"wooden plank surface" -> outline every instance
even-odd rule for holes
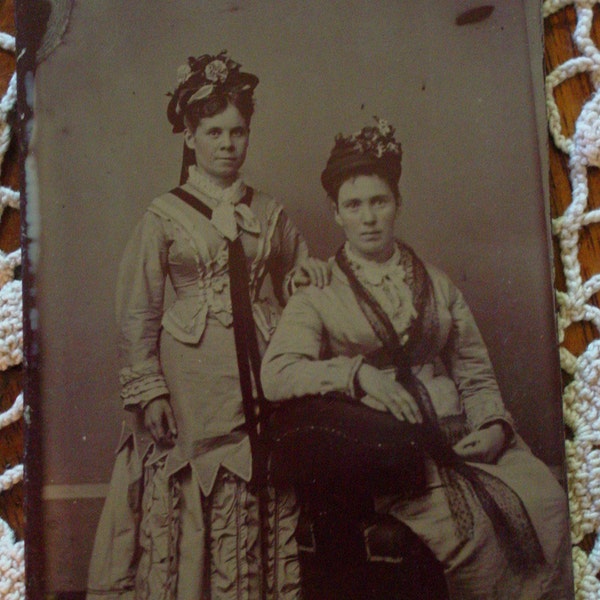
[[[24,526],[23,503],[23,485],[19,484],[11,489],[0,494],[0,517],[8,523],[15,533],[18,539],[22,539]],[[19,421],[2,430],[0,434],[0,470],[23,462],[23,423]],[[20,224],[19,211],[8,207],[4,212],[0,221],[0,249],[5,252],[10,252],[20,247]],[[4,412],[11,407],[21,389],[23,370],[21,365],[0,373],[0,411]],[[16,136],[14,135],[0,172],[0,184],[16,190],[19,186],[19,175],[18,152]],[[14,54],[0,50],[0,96],[4,94],[15,68],[16,60]],[[14,0],[5,0],[0,3],[0,31],[15,35]]]
[[[572,35],[576,22],[576,16],[574,7],[568,7],[545,19],[545,65],[548,73],[565,61],[580,54],[573,41]],[[581,74],[566,81],[555,89],[555,97],[561,116],[563,134],[569,137],[573,134],[575,123],[583,105],[593,92],[593,86],[587,74]],[[551,213],[553,217],[561,216],[571,201],[571,188],[569,179],[568,156],[562,152],[551,142],[549,150],[550,154],[550,193]],[[579,259],[582,266],[582,275],[585,280],[593,274],[600,272],[600,224],[582,229],[581,233]],[[589,323],[577,323],[567,329],[563,345],[575,355],[581,354],[587,346],[598,334]],[[590,189],[590,208],[598,208],[600,204],[600,170],[591,168],[588,173]],[[556,239],[554,239],[556,286],[559,290],[565,290],[565,280]],[[600,47],[600,7],[596,4],[593,26],[594,40]]]
[[[567,60],[581,55],[573,40],[573,35],[577,20],[575,8],[570,6],[545,19],[544,25],[545,47],[545,71],[549,73]],[[568,137],[573,135],[576,121],[584,104],[595,90],[588,75],[584,73],[568,79],[554,89],[554,95],[561,117],[561,125],[563,134]],[[549,147],[550,169],[550,200],[551,216],[560,217],[571,202],[571,186],[569,178],[569,157],[557,148],[551,141]],[[579,261],[581,265],[581,274],[584,281],[592,275],[600,272],[600,225],[591,225],[580,230],[579,245]],[[598,333],[589,322],[578,322],[569,326],[565,332],[565,338],[562,345],[576,356],[580,355],[591,341],[598,337]],[[600,208],[600,170],[592,167],[588,172],[589,198],[589,209]],[[565,278],[557,239],[553,238],[555,258],[556,289],[565,291]],[[600,47],[600,6],[596,5],[594,9],[592,36],[596,46]],[[589,535],[581,542],[581,547],[588,552],[592,550],[595,540],[595,535]],[[563,374],[565,385],[569,383],[569,374]],[[591,301],[597,306],[599,298],[597,294]]]

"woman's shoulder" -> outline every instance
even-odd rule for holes
[[[436,265],[426,262],[425,267],[433,286],[434,294],[446,304],[449,305],[455,302],[456,300],[461,294],[460,290],[449,275],[443,270]]]
[[[283,204],[277,199],[270,194],[258,188],[249,185],[253,191],[251,206],[252,209],[256,211],[263,211],[268,214],[278,213],[283,211]]]
[[[144,213],[143,218],[154,218],[157,216],[165,217],[164,212],[171,206],[181,201],[169,192],[164,192],[153,198],[146,206]]]
[[[196,208],[183,200],[177,194],[173,193],[176,188],[159,195],[152,199],[146,208],[146,215],[152,215],[164,221],[183,223],[187,223],[190,219],[195,220],[199,217],[200,211]],[[204,218],[208,218],[208,214],[204,214]],[[202,202],[201,198],[197,199]]]
[[[414,249],[402,240],[397,240],[400,250],[409,253],[416,261],[421,262],[432,284],[434,293],[439,299],[443,299],[446,303],[452,301],[458,291],[458,289],[450,277],[445,271],[435,264],[422,258]]]
[[[292,296],[292,298],[298,297],[298,302],[310,304],[318,309],[323,309],[338,310],[341,298],[345,298],[351,291],[347,278],[339,268],[334,257],[330,257],[327,262],[331,270],[331,277],[329,283],[321,288],[314,285],[308,285],[297,289]]]
[[[437,282],[444,285],[452,285],[452,281],[445,271],[436,265],[429,262],[424,262],[424,265],[428,274],[432,281]]]
[[[253,189],[253,202],[255,201],[268,203],[272,203],[279,204],[279,202],[270,194],[261,189],[249,184],[247,187]]]
[[[337,293],[335,284],[333,280],[330,284],[322,288],[312,285],[301,287],[294,291],[284,309],[282,318],[289,322],[296,324],[308,325],[320,323],[329,322],[333,316],[339,314],[342,309],[340,299]]]

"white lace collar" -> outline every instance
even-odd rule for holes
[[[189,174],[187,182],[202,193],[218,203],[225,202],[236,205],[245,194],[246,187],[241,177],[238,177],[231,185],[226,188],[221,188],[216,184],[205,174],[195,166],[190,166],[189,170]]]
[[[360,257],[354,254],[346,241],[345,250],[351,267],[357,278],[371,293],[389,317],[393,326],[399,337],[401,344],[405,344],[408,339],[408,330],[413,320],[418,316],[413,303],[413,293],[406,280],[406,272],[401,262],[401,252],[396,244],[393,255],[383,263],[374,262]]]
[[[400,263],[401,255],[397,245],[394,245],[394,251],[392,255],[389,259],[382,263],[362,258],[352,251],[350,244],[346,240],[345,247],[345,252],[355,272],[359,278],[367,281],[372,284],[380,284],[386,276],[399,275],[401,280],[404,280],[405,274],[404,268]]]

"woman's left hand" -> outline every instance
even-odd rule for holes
[[[502,452],[506,442],[506,436],[503,426],[499,423],[494,423],[488,427],[473,432],[466,436],[454,446],[455,452],[463,458],[469,461],[487,463],[494,463]]]
[[[303,287],[311,284],[321,288],[329,284],[331,275],[331,268],[328,262],[316,258],[308,257],[300,262],[296,267],[295,273],[292,278],[292,282],[295,287]]]

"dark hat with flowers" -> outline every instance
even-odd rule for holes
[[[395,182],[399,181],[401,173],[402,153],[401,144],[394,139],[395,129],[388,122],[375,116],[376,126],[366,126],[356,133],[346,136],[340,133],[335,137],[335,144],[331,152],[326,166],[321,175],[321,181],[324,188],[330,197],[334,197],[337,190],[345,178],[362,170],[372,170],[376,172],[385,172]]]
[[[179,133],[185,129],[184,117],[187,107],[194,102],[208,98],[214,94],[229,94],[247,91],[252,92],[259,83],[259,79],[255,75],[240,71],[241,65],[230,58],[225,49],[215,56],[207,54],[197,57],[189,57],[187,63],[178,68],[178,83],[176,89],[170,94],[171,98],[167,108],[167,116],[173,127],[173,133]]]

